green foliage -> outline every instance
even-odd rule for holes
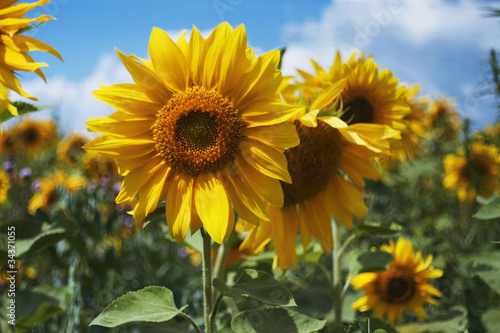
[[[401,226],[395,223],[391,223],[362,221],[362,222],[353,227],[353,231],[355,235],[359,237],[368,236],[383,236],[394,235],[402,231],[403,229]]]
[[[349,270],[350,274],[354,275],[362,273],[382,271],[387,269],[389,264],[394,258],[392,254],[384,251],[373,251],[357,249],[349,252],[346,256],[349,263]]]
[[[181,314],[187,305],[179,309],[175,306],[172,292],[168,288],[156,286],[151,286],[138,291],[128,293],[120,297],[114,301],[100,313],[98,317],[93,320],[89,325],[95,325],[107,327],[114,327],[135,321],[156,322],[165,322]]]
[[[72,292],[71,288],[67,287],[43,286],[36,287],[31,290],[18,291],[15,298],[16,304],[16,332],[24,332],[43,323],[49,319],[62,313],[66,310],[68,304],[68,300]]]
[[[223,296],[232,297],[237,297],[242,296],[252,298],[266,304],[274,306],[296,306],[295,302],[291,293],[284,285],[265,272],[255,270],[247,269],[241,275],[234,285],[230,287],[226,285],[223,281],[217,278],[213,280],[213,285]]]
[[[482,318],[482,320],[485,326],[488,330],[488,332],[499,332],[500,330],[500,308],[493,308],[483,313]]]
[[[495,193],[489,200],[484,201],[484,203],[479,209],[473,216],[474,218],[482,220],[488,220],[500,218],[500,195],[499,195]]]
[[[322,329],[326,325],[326,320],[319,320],[289,309],[279,308],[265,308],[267,309],[244,311],[235,316],[231,323],[231,328],[237,333],[267,333],[276,332],[299,333],[306,333],[315,332]]]
[[[45,106],[36,106],[32,104],[20,101],[12,101],[11,104],[15,106],[17,110],[19,116],[24,115],[29,113],[46,109],[53,107],[53,105]],[[0,112],[0,123],[2,123],[11,118],[15,117],[15,116],[11,114],[9,110],[5,110],[2,112]]]
[[[439,333],[443,332],[450,333],[457,333],[464,332],[467,327],[467,323],[466,312],[465,308],[459,307],[455,307],[449,312],[438,317],[432,319],[432,321],[420,323],[415,323],[397,326],[398,332],[403,333]]]

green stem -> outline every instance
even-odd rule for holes
[[[201,331],[200,329],[193,319],[188,315],[181,312],[180,314],[179,312],[179,316],[184,318],[189,321],[192,326],[193,326],[196,332],[197,333],[201,333]]]
[[[212,312],[210,316],[211,316],[211,322],[214,323],[215,321],[215,317],[217,313],[220,303],[223,297],[222,293],[221,295],[220,293],[216,300],[214,305],[213,308]]]
[[[202,235],[203,241],[203,281],[204,309],[205,331],[207,333],[213,333],[212,326],[211,314],[213,305],[212,298],[212,275],[211,252],[211,237],[207,234],[203,228],[200,231]]]
[[[333,296],[335,309],[334,312],[334,328],[342,327],[342,292],[341,277],[340,258],[341,254],[339,230],[339,226],[338,222],[333,219],[332,224],[332,231],[334,244],[333,257]]]
[[[213,278],[221,278],[224,272],[224,267],[226,260],[229,248],[229,242],[230,238],[226,238],[221,244],[218,250],[216,258],[214,263]],[[212,297],[214,299],[216,295],[216,291],[214,287]]]

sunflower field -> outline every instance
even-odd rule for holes
[[[373,333],[418,332],[500,332],[500,121],[473,130],[468,119],[461,116],[453,98],[437,91],[435,96],[422,95],[418,83],[403,83],[388,69],[378,67],[375,56],[356,51],[347,58],[336,52],[328,69],[311,60],[314,72],[298,69],[296,76],[284,76],[280,69],[285,48],[258,55],[248,44],[245,27],[221,23],[207,35],[194,28],[175,40],[160,28],[151,28],[147,59],[115,51],[134,82],[97,87],[92,96],[116,110],[105,117],[87,119],[87,133],[67,132],[55,118],[35,117],[43,107],[19,82],[20,74],[32,71],[44,80],[43,63],[36,62],[31,51],[41,51],[63,60],[57,49],[25,33],[51,19],[49,15],[27,18],[27,12],[50,1],[42,0],[34,3],[0,2],[0,279],[0,332],[170,332],[298,332]],[[491,50],[489,69],[491,91],[500,98],[500,71],[495,50]]]

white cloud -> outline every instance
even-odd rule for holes
[[[109,85],[119,83],[131,82],[130,76],[115,54],[106,54],[101,56],[93,71],[88,77],[81,81],[72,81],[62,75],[57,75],[48,79],[46,84],[38,78],[27,82],[22,82],[23,89],[39,99],[38,105],[49,105],[57,103],[55,107],[48,111],[43,111],[33,114],[39,117],[45,117],[51,114],[57,114],[62,128],[64,132],[86,132],[85,122],[91,118],[107,116],[113,112],[112,108],[94,98],[92,92],[98,89],[100,85]]]

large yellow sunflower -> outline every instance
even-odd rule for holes
[[[19,31],[26,28],[33,23],[41,23],[54,18],[48,15],[42,15],[36,18],[29,18],[23,17],[27,12],[39,6],[42,6],[50,2],[50,0],[41,0],[34,3],[20,3],[16,4],[17,0],[4,0],[0,2],[0,53],[3,55],[0,58],[0,85],[5,87],[17,93],[22,96],[36,101],[37,99],[23,90],[16,76],[15,71],[35,72],[38,75],[45,81],[45,77],[40,68],[48,65],[45,63],[38,63],[27,53],[31,51],[40,51],[47,52],[57,57],[62,60],[60,54],[52,47],[34,38],[22,35]],[[5,105],[0,111],[1,113],[7,108],[13,115],[17,115],[17,109],[12,106],[5,95],[4,100]],[[4,93],[0,91],[0,96]]]
[[[7,199],[8,198],[7,194],[10,187],[10,178],[8,174],[4,171],[0,169],[0,204],[4,203]]]
[[[441,297],[441,292],[429,284],[429,280],[440,278],[444,272],[431,266],[432,256],[430,254],[424,262],[420,250],[415,255],[412,243],[400,237],[395,245],[391,239],[389,245],[382,245],[379,249],[391,253],[395,259],[391,262],[388,270],[379,272],[362,273],[353,278],[352,284],[355,289],[362,289],[365,294],[351,305],[354,310],[364,311],[373,310],[375,317],[382,318],[385,314],[389,322],[401,321],[403,308],[414,312],[420,321],[426,318],[425,303],[438,304],[434,297]]]
[[[443,162],[445,173],[443,184],[446,189],[456,190],[459,201],[466,201],[471,202],[475,200],[477,195],[487,198],[491,196],[493,192],[500,190],[500,159],[498,150],[495,146],[482,144],[476,142],[466,149],[461,148],[457,154],[449,154],[444,158]]]
[[[88,142],[87,138],[77,133],[73,133],[65,137],[58,143],[57,152],[58,159],[68,166],[73,167],[77,167],[81,156],[85,152],[81,148],[84,144]]]
[[[295,127],[287,121],[299,109],[288,106],[276,97],[282,80],[281,72],[277,68],[280,57],[280,51],[271,51],[257,58],[247,44],[246,33],[243,24],[234,30],[228,23],[221,23],[205,40],[194,26],[188,43],[183,35],[175,42],[162,30],[153,27],[149,44],[150,61],[116,52],[136,83],[103,87],[94,93],[96,98],[116,108],[117,112],[108,117],[89,120],[87,124],[89,130],[105,134],[84,146],[85,150],[93,150],[116,160],[121,174],[125,176],[121,190],[116,199],[117,203],[129,201],[138,193],[139,198],[133,214],[136,221],[141,221],[154,210],[159,200],[166,198],[166,218],[171,236],[182,242],[190,227],[192,234],[203,226],[214,240],[219,243],[229,235],[234,226],[234,214],[231,203],[239,216],[256,224],[261,219],[269,219],[265,206],[266,202],[278,207],[283,205],[283,194],[279,181],[290,182],[283,150],[299,143]]]
[[[21,152],[32,153],[36,153],[50,146],[56,142],[57,138],[57,126],[54,120],[37,120],[27,117],[23,117],[13,128],[13,138],[16,149],[20,149]]]
[[[261,225],[252,229],[239,249],[249,249],[254,253],[258,252],[273,238],[275,253],[274,266],[284,269],[297,264],[297,258],[295,245],[297,230],[300,230],[304,250],[306,250],[313,236],[318,240],[325,252],[329,253],[333,248],[331,221],[332,216],[348,228],[352,228],[353,214],[360,218],[365,217],[367,210],[360,190],[366,185],[363,178],[376,179],[380,176],[372,165],[372,160],[376,153],[368,149],[353,129],[340,119],[326,114],[318,116],[319,112],[330,104],[330,98],[338,97],[344,82],[340,82],[328,89],[323,97],[316,99],[307,112],[300,113],[291,119],[299,134],[300,142],[298,146],[285,151],[292,183],[281,182],[284,194],[284,204],[283,208],[268,206],[270,221],[261,221]],[[346,179],[346,174],[350,180]]]
[[[386,69],[379,71],[372,57],[359,56],[355,54],[344,64],[338,51],[335,60],[328,73],[313,61],[313,65],[317,74],[315,75],[299,71],[304,80],[304,96],[306,101],[311,102],[328,87],[342,79],[346,80],[341,96],[344,111],[340,118],[358,132],[361,137],[371,145],[389,153],[389,148],[400,140],[399,133],[408,131],[408,122],[405,118],[411,111],[404,96],[405,88],[398,85],[398,79],[393,76],[392,72]],[[381,131],[381,127],[385,129],[383,139],[389,140],[379,140],[379,136],[372,133]]]
[[[64,188],[68,193],[73,194],[87,185],[87,183],[84,177],[76,175],[69,176],[64,172],[58,169],[52,176],[41,179],[38,192],[32,197],[28,203],[28,210],[30,214],[35,214],[36,210],[40,208],[48,212],[54,204],[60,199],[57,191],[58,187]]]

